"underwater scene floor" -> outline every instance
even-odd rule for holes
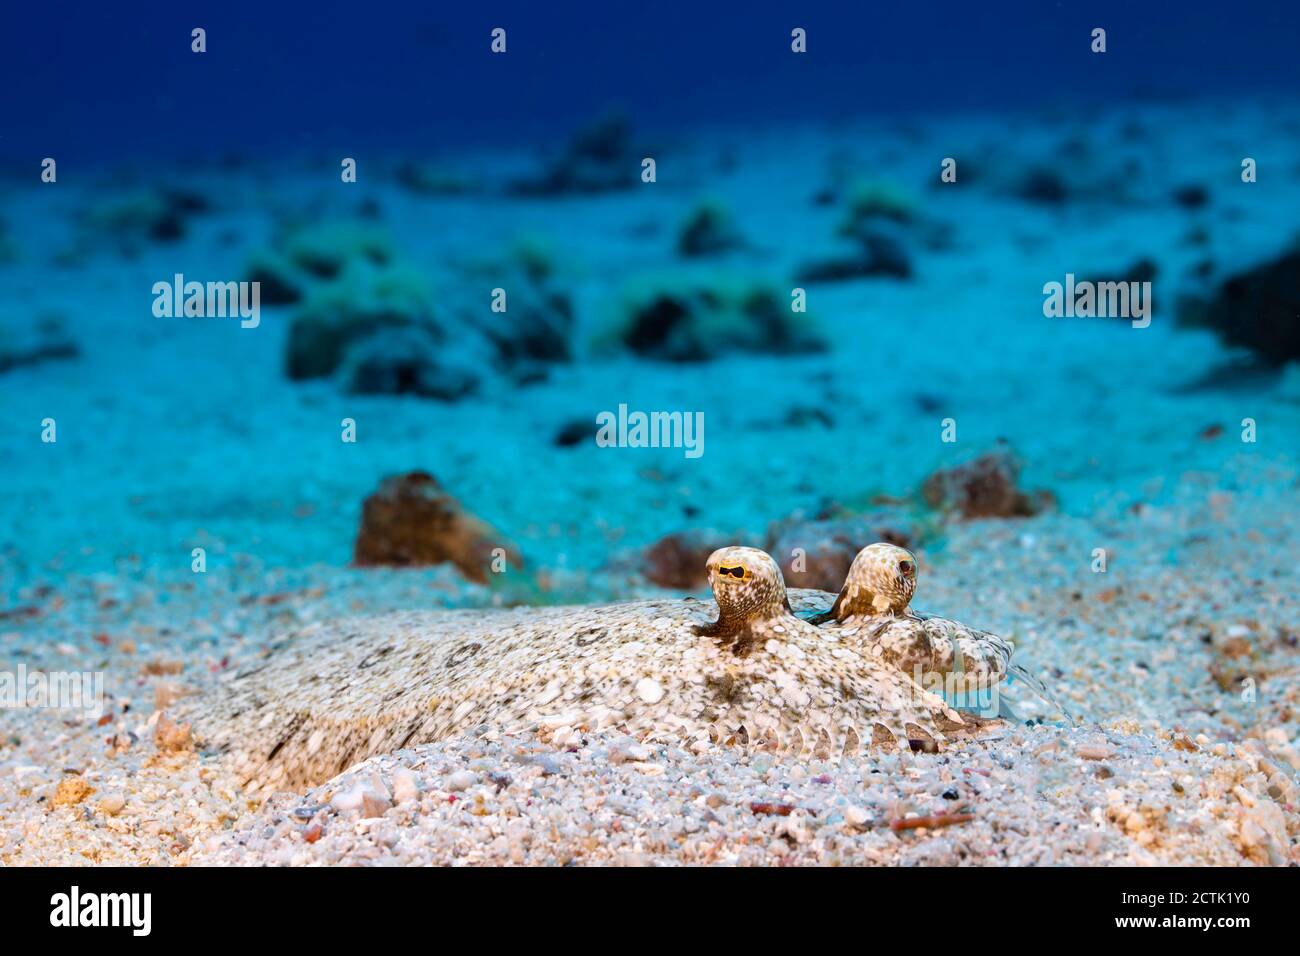
[[[1207,100],[1117,107],[1087,118],[1049,114],[710,130],[657,141],[609,117],[576,136],[557,160],[519,149],[372,158],[340,182],[338,156],[60,171],[57,190],[0,181],[0,608],[0,646],[12,696],[24,674],[98,674],[102,709],[0,708],[0,860],[7,864],[571,864],[1300,865],[1300,355],[1295,332],[1243,325],[1234,302],[1300,302],[1295,212],[1300,205],[1300,104]],[[531,720],[358,747],[336,775],[259,792],[203,724],[207,699],[325,632],[365,634],[383,614],[445,610],[518,613],[544,631],[554,607],[576,605],[597,630],[621,602],[654,600],[713,610],[707,562],[714,549],[738,544],[770,552],[787,587],[818,591],[829,609],[859,548],[887,540],[915,555],[915,608],[1001,636],[1073,718],[1011,680],[1014,714],[967,736],[851,752],[629,730],[629,721],[561,720],[580,695],[543,694]],[[1145,282],[1147,316],[1051,315],[1049,283]],[[185,316],[185,282],[259,281],[258,315]],[[666,447],[636,447],[635,415],[677,412]],[[362,679],[356,710],[335,715],[367,735],[388,718]],[[627,709],[661,707],[663,687],[638,673]],[[568,669],[609,665],[576,634]],[[296,727],[285,705],[288,748],[329,746]],[[490,690],[500,675],[471,660],[464,672]],[[1280,174],[1242,181],[1242,156]],[[641,181],[640,156],[657,156],[656,181]],[[940,179],[943,158],[957,157],[955,183]],[[631,158],[631,184],[609,171]],[[267,680],[265,697],[297,692]]]

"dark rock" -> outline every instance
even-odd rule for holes
[[[576,132],[564,151],[558,156],[537,176],[517,181],[509,189],[516,194],[534,196],[553,196],[596,193],[630,188],[639,182],[640,163],[644,155],[634,148],[629,120],[620,113],[609,113]]]
[[[789,427],[797,427],[801,428],[816,424],[828,429],[834,429],[834,419],[824,408],[817,406],[798,405],[788,408],[782,420],[782,424]]]
[[[360,528],[354,550],[354,563],[359,566],[421,566],[451,563],[469,580],[482,584],[488,581],[495,549],[503,548],[509,568],[522,567],[522,560],[516,549],[490,526],[464,511],[458,502],[447,494],[429,473],[416,471],[386,478],[377,491],[365,500]]]
[[[949,469],[937,471],[922,484],[922,495],[927,504],[936,509],[954,512],[964,519],[1031,516],[1054,504],[1054,497],[1047,491],[1023,492],[1017,486],[1020,464],[1009,448],[1004,444],[972,460]]]
[[[725,209],[717,204],[705,203],[697,207],[683,225],[678,240],[678,253],[685,257],[701,257],[723,253],[743,247],[744,242]]]
[[[444,401],[456,401],[476,392],[479,382],[478,374],[447,361],[446,351],[428,326],[400,326],[374,331],[349,345],[342,378],[347,391],[354,394],[407,394]]]
[[[558,447],[575,447],[591,439],[594,443],[595,428],[591,420],[585,419],[575,419],[565,424],[558,430],[553,439],[553,444]]]
[[[286,343],[286,375],[293,380],[304,380],[329,376],[335,372],[343,362],[346,348],[354,333],[323,315],[313,314],[296,316],[292,321]]]
[[[35,365],[48,361],[75,358],[79,353],[78,347],[68,336],[64,330],[62,320],[53,314],[39,317],[35,323],[0,322],[0,374],[21,367]]]
[[[859,248],[853,253],[836,256],[807,263],[798,270],[797,281],[810,283],[843,281],[879,277],[906,280],[913,276],[911,260],[901,240],[880,231],[859,237]]]
[[[1159,271],[1156,262],[1148,257],[1142,257],[1132,263],[1121,276],[1119,282],[1136,283],[1154,281],[1158,275]]]
[[[779,564],[788,586],[838,592],[842,587],[852,560],[864,546],[882,541],[909,548],[917,541],[919,534],[913,522],[901,513],[883,510],[834,518],[811,519],[795,516],[769,528],[766,548]]]
[[[432,296],[418,273],[368,267],[350,270],[347,279],[314,290],[292,318],[286,343],[286,374],[295,381],[341,374],[343,384],[350,392],[368,394],[411,394],[451,401],[474,392],[487,356],[481,340],[449,333],[443,318],[434,313]]]
[[[569,294],[521,275],[518,281],[503,279],[501,287],[506,290],[508,322],[486,324],[481,328],[495,348],[499,365],[507,370],[524,363],[568,362],[572,357],[571,344],[574,321],[574,312]],[[493,318],[507,318],[499,315]]]
[[[791,311],[788,303],[775,291],[762,286],[713,283],[647,287],[629,297],[621,314],[599,344],[617,344],[640,356],[672,362],[707,361],[729,352],[784,354],[817,352],[825,350],[825,341],[811,327],[807,315]]]
[[[98,243],[113,243],[120,254],[130,258],[138,255],[147,242],[171,243],[182,239],[187,233],[188,220],[194,215],[207,210],[207,199],[189,190],[157,188],[129,194],[92,207],[84,215],[81,222],[81,232],[76,241],[76,247],[69,256],[86,256]]]
[[[1295,248],[1270,261],[1234,274],[1222,281],[1207,299],[1190,299],[1180,304],[1179,320],[1182,324],[1212,328],[1227,344],[1248,348],[1264,363],[1276,367],[1300,358],[1300,248]]]
[[[940,412],[946,408],[949,403],[947,397],[924,392],[917,392],[912,395],[912,400],[918,410],[926,414],[932,414]]]
[[[1043,166],[1031,166],[1023,171],[1011,187],[1011,194],[1021,199],[1032,202],[1053,205],[1063,204],[1070,196],[1069,187],[1063,178],[1054,170]]]
[[[1201,209],[1208,205],[1210,197],[1207,189],[1203,186],[1195,184],[1188,184],[1175,189],[1172,195],[1173,201],[1182,208],[1193,210]]]
[[[210,212],[212,207],[209,198],[195,190],[182,187],[164,187],[161,191],[162,196],[168,207],[178,214],[187,216]]]
[[[389,265],[396,258],[392,244],[386,233],[363,223],[350,220],[294,229],[282,236],[277,245],[280,251],[294,266],[319,279],[332,279],[338,277],[352,264],[375,266]]]
[[[303,297],[301,281],[285,263],[268,257],[257,258],[250,266],[246,276],[247,281],[260,283],[260,303],[267,306],[296,305]]]
[[[503,258],[468,263],[463,266],[465,280],[459,287],[470,292],[458,301],[455,312],[462,316],[474,335],[481,337],[491,349],[493,366],[517,383],[544,379],[550,364],[570,361],[573,356],[573,336],[575,317],[571,295],[557,283],[555,264],[549,242],[534,237],[517,242]],[[504,293],[505,313],[494,312],[484,307],[483,289],[493,290],[493,303],[498,288]]]

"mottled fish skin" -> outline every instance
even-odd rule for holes
[[[898,668],[926,685],[929,674],[941,677],[947,690],[966,692],[995,688],[1012,674],[1072,720],[1068,711],[1059,703],[1042,682],[1012,660],[1015,644],[995,634],[971,628],[962,623],[917,612],[910,605],[916,586],[916,557],[905,549],[885,542],[864,547],[853,561],[843,587],[830,609],[810,619],[865,656]]]
[[[621,731],[648,742],[735,744],[801,755],[832,757],[876,746],[907,748],[911,739],[940,747],[950,733],[975,734],[976,727],[894,667],[872,660],[792,615],[779,569],[765,552],[735,548],[716,552],[708,564],[717,604],[689,599],[648,601],[598,607],[408,612],[328,623],[282,641],[260,663],[240,671],[180,715],[192,721],[201,745],[225,752],[248,790],[259,793],[317,785],[367,757],[472,731],[484,733],[533,730],[546,739],[561,729]]]

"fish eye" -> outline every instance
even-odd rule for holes
[[[746,569],[742,566],[736,566],[732,567],[724,566],[719,566],[719,574],[732,576],[739,580],[743,580],[746,575]]]
[[[899,560],[898,567],[899,571],[906,577],[911,576],[915,570],[915,565],[913,561],[907,559]]]

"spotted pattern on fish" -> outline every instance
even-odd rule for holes
[[[598,607],[406,612],[323,624],[289,637],[182,712],[202,746],[224,752],[251,792],[305,788],[322,782],[370,756],[463,733],[537,732],[544,740],[568,740],[589,730],[618,730],[644,741],[694,747],[737,745],[801,756],[835,757],[874,748],[942,747],[954,735],[974,735],[982,730],[893,666],[868,658],[793,615],[778,566],[756,548],[726,548],[712,554],[707,565],[716,603],[690,599],[646,601]],[[813,598],[795,592],[805,607]]]

